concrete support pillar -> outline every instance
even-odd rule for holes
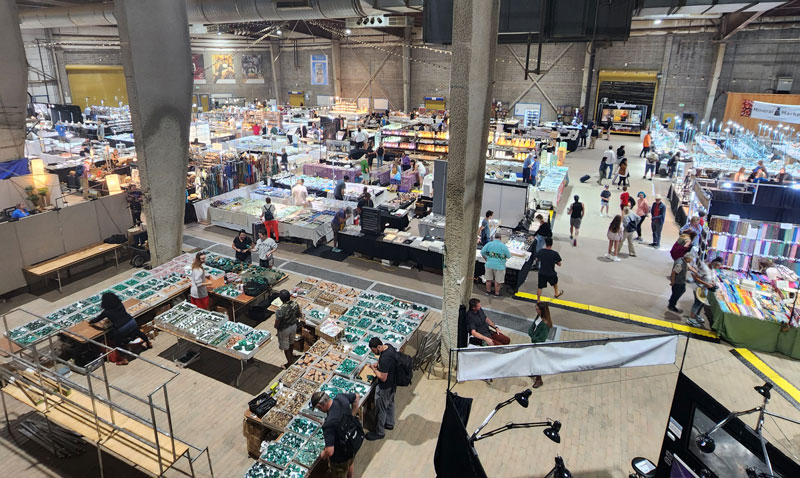
[[[713,109],[714,101],[716,96],[724,58],[726,49],[726,43],[717,43],[717,48],[714,68],[709,89],[708,97],[706,103],[702,120],[708,123]]]
[[[410,48],[412,28],[410,27],[404,27],[403,62],[402,68],[403,82],[403,111],[407,113],[409,112],[410,104],[410,93],[411,71],[411,48]]]
[[[337,38],[332,38],[332,53],[333,79],[334,96],[342,98],[341,69],[341,55],[340,40]]]
[[[592,76],[591,71],[593,67],[593,44],[589,42],[584,45],[585,51],[580,100],[580,107],[584,108],[584,121],[586,121],[590,118],[589,95],[590,83]]]
[[[279,84],[278,63],[279,43],[271,41],[269,46],[270,52],[271,70],[272,74],[273,88],[273,94],[279,106],[281,104]]]
[[[486,156],[490,106],[493,90],[500,0],[454,0],[453,34],[450,91],[450,138],[446,185],[446,218],[443,290],[443,315],[445,323],[442,355],[448,358],[448,348],[457,346],[458,314],[460,305],[466,305],[472,292],[478,223],[481,211]]]
[[[22,158],[24,153],[25,123],[27,96],[26,92],[28,73],[27,63],[20,28],[16,2],[10,0],[0,1],[0,64],[4,70],[0,76],[0,162],[12,161]]]
[[[116,0],[114,4],[120,39],[121,55],[127,86],[139,170],[144,196],[144,212],[146,216],[152,265],[157,266],[181,254],[185,201],[185,186],[187,170],[192,87],[191,58],[187,13],[184,2],[156,0]]]
[[[669,34],[666,38],[664,55],[662,60],[662,64],[660,72],[661,76],[660,80],[658,84],[657,93],[654,104],[654,108],[651,117],[655,117],[660,121],[664,114],[663,107],[667,84],[669,76],[669,67],[671,59],[671,53],[673,45],[673,36]]]

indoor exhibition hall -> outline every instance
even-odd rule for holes
[[[0,407],[0,476],[21,478],[799,478],[800,467],[800,0],[756,2],[740,0],[0,0]]]

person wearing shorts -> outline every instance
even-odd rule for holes
[[[558,277],[555,268],[556,265],[561,266],[562,259],[558,252],[552,249],[553,241],[552,237],[545,239],[545,248],[539,251],[536,256],[539,261],[538,286],[537,289],[537,300],[541,300],[541,291],[549,284],[554,288],[554,297],[557,298],[564,294],[564,290],[559,291],[558,282]]]
[[[289,291],[284,289],[279,292],[279,297],[283,304],[278,308],[275,314],[276,320],[275,324],[277,331],[279,349],[283,351],[287,361],[283,368],[288,368],[294,360],[294,355],[292,349],[295,340],[295,336],[297,329],[298,321],[301,315],[299,305],[293,300]]]
[[[570,214],[570,238],[572,241],[573,246],[577,246],[577,238],[580,229],[583,216],[584,216],[585,208],[578,195],[574,195],[574,202],[569,207],[567,212]]]
[[[486,285],[486,292],[489,296],[493,295],[497,297],[501,297],[500,289],[504,281],[506,262],[511,256],[508,248],[502,241],[502,236],[498,233],[493,240],[486,244],[481,250],[481,255],[486,261],[485,271]],[[492,293],[491,284],[494,284],[494,293]]]
[[[608,216],[609,206],[609,202],[611,195],[609,188],[609,185],[605,185],[603,190],[600,195],[600,216]]]

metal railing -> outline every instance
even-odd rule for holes
[[[119,347],[112,347],[70,331],[70,335],[100,349],[102,353],[83,368],[59,357],[54,346],[56,332],[27,344],[15,342],[10,337],[7,315],[18,313],[23,313],[60,327],[57,322],[37,315],[23,309],[17,308],[3,315],[3,323],[5,334],[9,341],[9,353],[10,363],[5,367],[0,367],[0,379],[7,384],[17,385],[38,412],[36,399],[29,394],[29,390],[42,395],[45,416],[59,403],[66,403],[91,415],[97,435],[98,462],[100,466],[100,477],[104,476],[102,456],[103,427],[111,428],[155,450],[159,469],[158,476],[163,476],[166,471],[173,468],[195,478],[194,463],[204,455],[207,459],[210,476],[214,476],[208,447],[201,448],[175,437],[167,385],[178,376],[178,372]],[[170,376],[151,392],[142,396],[110,383],[106,367],[107,358],[113,353],[134,358],[166,372]],[[117,415],[123,416],[151,428],[153,435],[152,440],[118,425]],[[145,417],[112,399],[112,390],[148,408],[150,417]],[[55,369],[58,364],[87,378],[85,385],[64,376]],[[72,389],[90,397],[91,409],[68,397]],[[166,437],[171,447],[171,459],[162,455],[161,441]],[[4,414],[10,433],[11,425],[5,401],[5,392],[0,392]],[[159,427],[156,415],[157,411],[166,418],[168,431]],[[188,473],[175,467],[180,458],[186,458],[189,468]],[[97,412],[100,405],[107,407],[109,413],[108,420]],[[96,381],[101,383],[106,396],[96,393]],[[163,393],[164,406],[160,405],[153,399]],[[185,446],[186,450],[178,455],[175,443]],[[48,428],[52,436],[52,424],[47,419]],[[55,387],[47,386],[46,382],[54,383]],[[53,395],[57,396],[58,402],[53,402]],[[98,368],[103,372],[97,376]]]

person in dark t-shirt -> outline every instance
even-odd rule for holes
[[[252,240],[248,237],[246,232],[243,228],[234,239],[232,248],[235,250],[235,256],[237,261],[249,263],[253,246]]]
[[[354,457],[342,456],[342,452],[334,446],[338,438],[341,442],[343,437],[337,437],[340,420],[348,413],[356,415],[360,398],[358,394],[344,393],[338,395],[332,400],[324,391],[317,391],[312,395],[311,402],[312,407],[326,413],[326,418],[322,427],[325,447],[320,455],[321,459],[329,459],[332,478],[344,478],[353,476],[353,467]]]
[[[546,287],[548,283],[553,286],[555,299],[564,294],[564,290],[559,291],[558,284],[558,277],[555,268],[556,265],[561,266],[562,259],[557,251],[552,250],[553,241],[551,237],[545,239],[545,248],[539,251],[536,256],[539,262],[538,282],[537,295],[537,300],[541,300],[541,290]]]
[[[396,390],[395,375],[397,360],[396,349],[390,344],[383,344],[379,338],[373,336],[369,342],[369,347],[372,353],[379,356],[377,364],[369,364],[376,376],[377,386],[375,393],[376,419],[375,430],[366,434],[365,439],[370,440],[378,440],[384,438],[386,430],[393,430],[395,425],[395,394]]]

